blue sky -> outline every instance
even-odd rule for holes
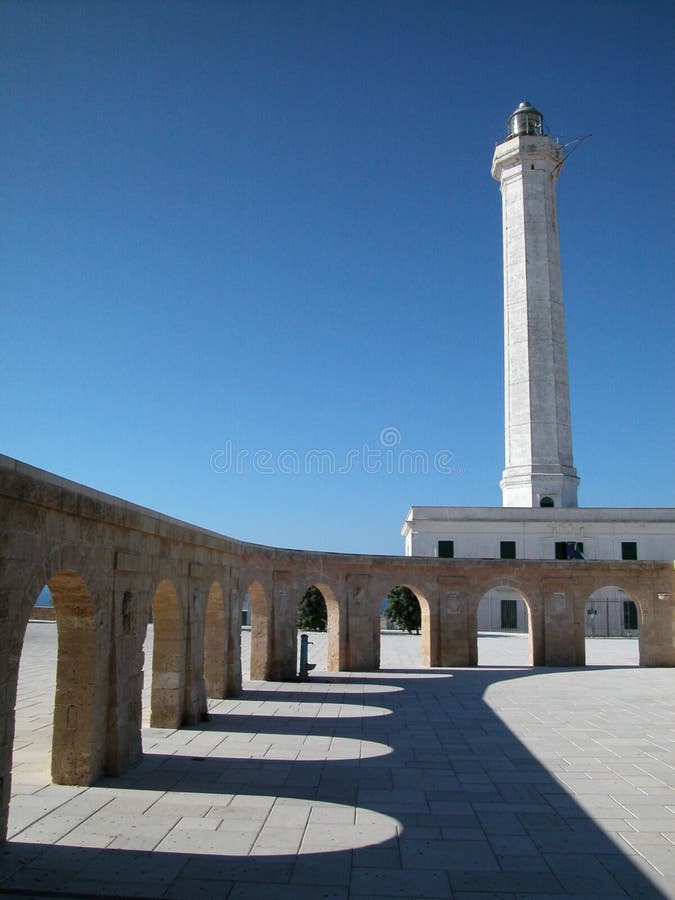
[[[503,464],[501,210],[498,184],[490,178],[491,157],[515,105],[526,98],[542,109],[548,130],[563,143],[592,132],[565,165],[558,188],[575,454],[582,506],[675,506],[672,139],[673,9],[671,2],[321,2],[5,2],[0,9],[3,194],[0,215],[0,295],[3,341],[0,376],[0,448],[4,453],[115,495],[236,537],[283,546],[383,553],[402,553],[401,525],[409,505],[502,505],[498,484]]]

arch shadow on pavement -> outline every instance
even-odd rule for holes
[[[239,698],[210,702],[211,719],[196,729],[144,729],[145,756],[139,765],[118,779],[105,778],[89,789],[50,785],[13,797],[10,819],[15,834],[0,850],[0,894],[82,897],[96,896],[313,898],[434,897],[675,897],[675,871],[667,838],[648,846],[649,835],[664,832],[667,824],[666,755],[667,709],[644,707],[644,679],[637,670],[479,669],[400,670],[315,676],[307,683],[251,683]],[[635,716],[641,706],[653,728],[645,730]]]

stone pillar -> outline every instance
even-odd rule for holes
[[[222,699],[226,697],[226,649],[229,605],[229,600],[224,599],[228,596],[227,577],[224,572],[224,586],[219,582],[212,584],[206,604],[206,615],[204,635],[204,676],[207,698]]]
[[[105,770],[108,775],[120,775],[142,757],[142,698],[144,670],[143,645],[147,625],[151,576],[142,572],[143,561],[137,557],[135,566],[139,571],[123,571],[131,566],[129,554],[116,554],[113,595],[113,609],[111,617],[110,660],[106,760]]]
[[[153,622],[153,642],[151,704],[151,727],[168,728],[178,728],[182,726],[185,697],[185,679],[187,611],[179,600],[173,583],[164,579],[158,587],[152,602]]]
[[[212,584],[207,602],[204,644],[204,677],[208,698],[222,699],[239,695],[242,687],[241,662],[241,606],[237,575],[227,568],[220,573],[222,579]]]
[[[250,675],[251,680],[266,680],[270,678],[271,666],[271,636],[273,628],[274,616],[273,597],[269,595],[258,581],[253,581],[248,588],[251,604],[251,620]]]
[[[0,646],[6,649],[0,654],[0,843],[6,840],[11,787],[13,746],[15,726],[15,711],[17,684],[21,650],[24,638],[25,624],[18,622],[17,610],[20,609],[20,598],[17,591],[9,588],[5,581],[6,573],[0,573]],[[14,615],[14,629],[9,616],[10,610]]]
[[[530,655],[531,665],[536,667],[545,665],[545,623],[543,602],[540,597],[534,597],[528,594],[529,633]]]
[[[347,671],[377,671],[380,663],[380,627],[379,608],[375,599],[371,596],[370,585],[370,576],[366,574],[347,574],[346,579],[346,608],[345,612],[346,628],[346,656],[343,667]]]
[[[66,564],[58,574],[50,578],[48,582],[54,601],[58,635],[58,650],[51,764],[52,780],[60,784],[92,784],[105,772],[111,627],[112,568],[109,560],[107,570],[89,578],[89,585]],[[62,549],[61,564],[80,555],[79,548]]]
[[[242,610],[241,595],[239,585],[238,574],[231,570],[230,579],[229,601],[226,606],[226,618],[227,622],[226,633],[225,668],[225,697],[231,697],[240,696],[242,689],[241,647],[241,620]]]
[[[582,667],[586,665],[586,656],[585,613],[588,596],[585,590],[576,589],[573,595],[574,615],[574,637],[575,665]]]
[[[544,665],[554,667],[577,666],[577,658],[575,626],[575,609],[574,596],[572,592],[562,590],[548,588],[543,591],[544,609],[544,640],[545,656]]]
[[[675,665],[675,583],[668,584],[668,579],[661,579],[648,589],[634,590],[633,597],[637,602],[642,615],[638,630],[640,666],[649,667],[671,667]]]
[[[290,681],[297,679],[297,608],[299,600],[297,602],[293,592],[293,583],[289,572],[278,571],[273,573],[273,591],[268,618],[268,627],[270,631],[270,655],[267,679],[273,681]]]
[[[346,618],[345,585],[344,578],[340,578],[340,584],[335,586],[335,591],[322,584],[321,589],[327,607],[327,671],[339,671],[345,667],[342,662],[346,655]]]
[[[185,664],[185,685],[183,725],[196,725],[207,718],[208,710],[204,677],[204,641],[206,600],[203,588],[196,578],[201,576],[202,565],[191,563],[190,568],[191,577],[189,581],[186,623]]]
[[[422,663],[426,667],[442,666],[440,648],[440,616],[438,590],[432,593],[428,592],[423,601],[418,598],[420,604],[421,614]]]
[[[455,579],[440,578],[438,582],[438,638],[436,642],[437,651],[436,660],[432,665],[447,667],[461,667],[477,665],[477,632],[475,607],[469,603],[465,582]]]

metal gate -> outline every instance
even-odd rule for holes
[[[517,614],[517,603],[516,599],[507,599],[501,598],[501,630],[517,630],[518,625]]]
[[[585,613],[585,637],[624,637],[633,638],[638,636],[638,618],[636,604],[631,600],[600,598],[593,598],[587,602]]]

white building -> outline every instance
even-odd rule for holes
[[[544,133],[542,113],[524,101],[509,118],[509,136],[495,150],[491,174],[501,185],[503,216],[505,406],[505,466],[501,483],[503,507],[411,507],[402,528],[406,555],[460,558],[587,559],[616,560],[626,559],[675,560],[675,509],[577,508],[578,478],[573,464],[571,419],[555,186],[564,162],[563,148]],[[608,585],[607,591],[589,601],[587,633],[636,634],[637,622],[633,602],[615,586]],[[508,588],[491,590],[479,607],[479,630],[527,630],[527,610],[520,596]]]
[[[675,559],[675,511],[671,509],[557,508],[471,507],[411,507],[401,530],[405,540],[405,554],[411,556],[436,556],[452,558],[474,558],[573,559],[577,553],[586,559],[606,560],[637,559],[668,561]]]

